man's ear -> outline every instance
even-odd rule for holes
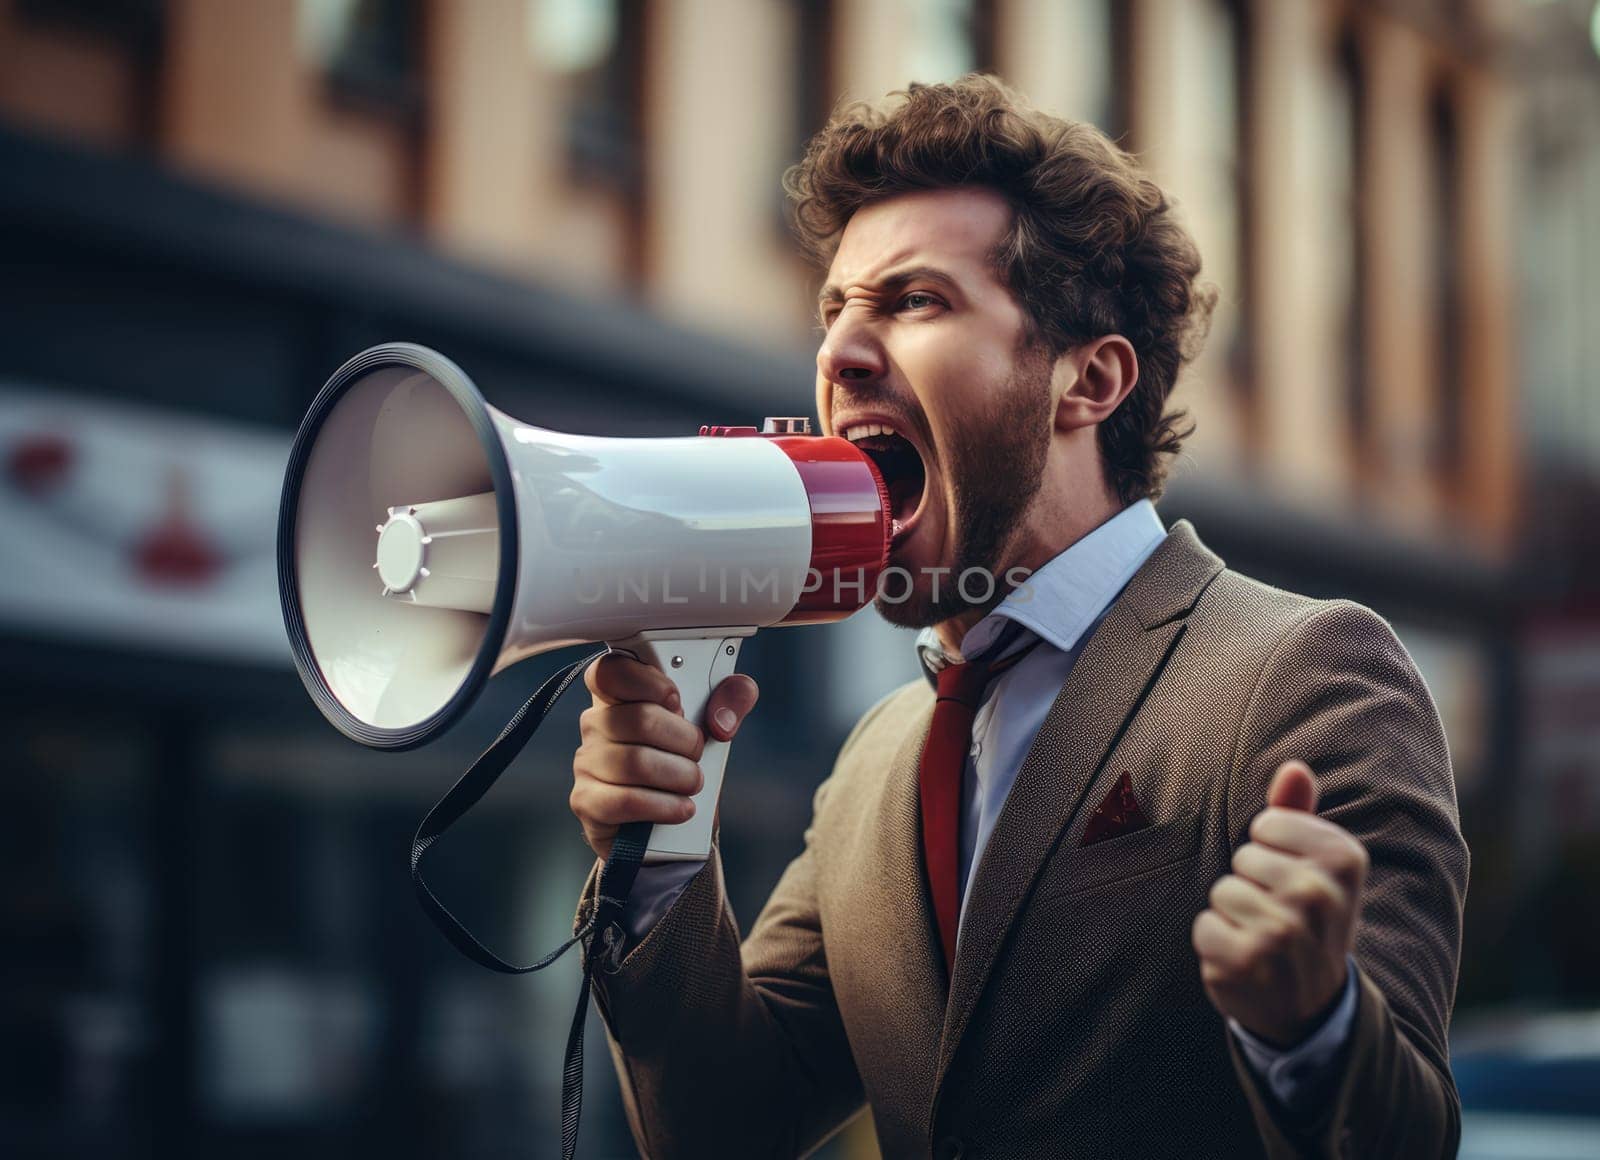
[[[1138,378],[1138,360],[1131,343],[1122,335],[1100,336],[1062,354],[1056,366],[1056,375],[1069,378],[1057,400],[1056,423],[1057,429],[1070,430],[1098,424],[1110,415],[1136,386]]]

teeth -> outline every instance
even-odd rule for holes
[[[844,431],[842,436],[852,442],[879,435],[896,435],[895,429],[887,424],[869,424],[854,425]]]

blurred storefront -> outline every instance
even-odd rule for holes
[[[987,67],[1053,111],[1096,121],[1144,156],[1185,209],[1224,297],[1205,357],[1179,389],[1199,424],[1161,513],[1190,519],[1230,564],[1288,588],[1367,602],[1393,621],[1441,704],[1475,857],[1461,1008],[1530,996],[1592,1000],[1596,948],[1528,917],[1546,885],[1583,879],[1600,826],[1600,750],[1591,728],[1600,642],[1593,512],[1600,484],[1597,59],[1565,30],[1582,5],[1511,0],[1129,0],[0,0],[0,513],[11,541],[0,582],[0,677],[12,747],[0,805],[12,873],[0,895],[0,1130],[30,1155],[148,1156],[184,1147],[236,1155],[524,1155],[552,1142],[570,970],[522,982],[483,976],[426,927],[402,871],[415,821],[554,660],[502,679],[463,727],[421,754],[375,756],[334,735],[303,695],[280,631],[270,553],[278,483],[292,430],[323,379],[355,350],[399,337],[445,350],[505,412],[568,430],[651,436],[811,409],[811,281],[785,238],[778,176],[836,101]],[[914,671],[908,636],[865,615],[830,629],[763,634],[745,653],[766,701],[742,735],[724,808],[726,856],[737,912],[748,923],[797,844],[810,793],[857,712]],[[563,708],[442,869],[443,885],[508,954],[531,955],[563,934],[588,859],[565,803],[575,703]],[[598,1024],[592,1024],[587,1155],[632,1154]],[[832,1146],[839,1155],[871,1154],[860,1127]]]

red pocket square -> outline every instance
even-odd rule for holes
[[[1150,823],[1134,795],[1130,774],[1125,770],[1110,791],[1095,809],[1086,827],[1081,845],[1085,847],[1148,827]]]

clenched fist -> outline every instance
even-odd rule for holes
[[[1250,823],[1250,841],[1234,852],[1233,873],[1218,880],[1210,894],[1210,907],[1198,916],[1191,932],[1205,988],[1214,1006],[1253,1034],[1278,1047],[1293,1047],[1314,1031],[1340,997],[1347,978],[1346,957],[1351,948],[1369,865],[1367,851],[1351,833],[1316,815],[1317,787],[1314,775],[1303,762],[1290,761],[1276,769],[1264,810]]]
[[[679,695],[671,680],[659,670],[623,653],[608,653],[589,666],[584,675],[593,703],[580,716],[581,744],[573,757],[574,785],[569,798],[570,807],[582,824],[587,841],[601,859],[608,857],[613,838],[621,825],[637,821],[676,825],[691,818],[696,808],[691,798],[705,783],[698,762],[706,740],[701,729],[683,717]],[[738,674],[725,678],[712,693],[704,710],[707,725],[716,740],[730,740],[758,698],[758,687],[750,677]]]

